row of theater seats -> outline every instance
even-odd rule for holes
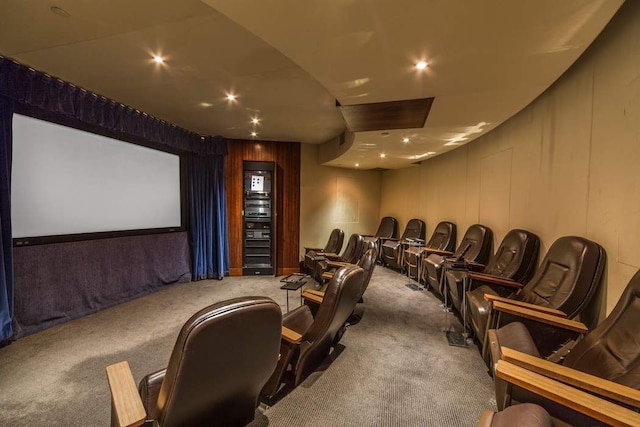
[[[362,236],[356,235],[354,239],[359,251],[354,263],[326,260],[327,268],[323,275],[325,285],[319,290],[308,290],[303,293],[305,304],[283,315],[278,304],[266,297],[250,297],[238,298],[211,305],[192,316],[181,329],[166,369],[145,376],[136,388],[128,362],[121,362],[107,367],[107,374],[112,397],[112,426],[137,426],[142,424],[168,426],[243,426],[253,421],[259,401],[271,404],[298,385],[313,372],[338,344],[348,325],[353,325],[359,320],[357,305],[361,302],[376,264],[377,246],[373,240],[365,244]]]
[[[552,244],[538,267],[539,238],[529,231],[516,229],[507,233],[494,254],[491,250],[492,231],[479,223],[469,227],[456,250],[452,251],[456,230],[455,224],[444,222],[438,224],[430,240],[422,245],[422,237],[382,243],[382,259],[386,266],[402,270],[451,304],[482,345],[482,353],[494,378],[499,413],[487,412],[482,414],[479,426],[536,425],[640,425],[640,330],[637,326],[640,321],[640,271],[632,278],[617,305],[605,321],[590,331],[579,319],[601,287],[606,258],[605,250],[598,244],[582,237],[570,236],[561,237]],[[421,224],[420,220],[413,219],[408,223]]]

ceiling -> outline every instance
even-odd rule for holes
[[[26,0],[0,1],[0,54],[193,131],[246,140],[256,131],[256,139],[323,144],[348,130],[336,102],[344,106],[435,97],[424,127],[356,132],[346,139],[353,143],[324,164],[352,168],[401,168],[456,148],[493,129],[527,105],[559,77],[591,43],[621,5],[623,0],[430,0],[262,0]],[[422,72],[413,67],[420,59],[429,62]],[[153,54],[165,58],[163,65],[153,62]],[[234,102],[225,98],[230,92],[238,96]],[[52,5],[63,10],[54,14]]]

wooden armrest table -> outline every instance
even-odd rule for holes
[[[561,365],[536,357],[515,350],[507,347],[502,347],[502,359],[508,362],[539,374],[592,393],[636,407],[640,407],[640,390],[629,387]]]
[[[558,327],[581,334],[585,334],[588,332],[588,328],[583,323],[579,322],[555,315],[522,307],[518,305],[511,304],[499,301],[493,301],[493,310],[518,316],[523,318],[528,319]]]
[[[301,341],[302,335],[295,331],[284,326],[282,326],[282,339],[287,342],[293,344],[297,344]]]
[[[497,285],[517,289],[523,288],[523,284],[513,280],[496,276],[491,275],[478,272],[469,272],[469,277],[473,280],[475,280]]]
[[[314,302],[314,303],[321,304],[323,300],[324,292],[308,290],[305,290],[302,295],[303,299]]]
[[[567,314],[559,310],[551,308],[529,303],[519,301],[511,299],[490,294],[484,294],[484,299],[492,303],[499,302],[503,304],[508,304],[513,306],[517,306],[523,308],[559,317],[566,318]]]
[[[567,385],[510,363],[501,359],[496,365],[495,375],[511,384],[523,388],[585,415],[610,425],[617,426],[640,426],[640,414],[618,405]]]
[[[112,413],[120,427],[127,427],[140,426],[145,422],[146,414],[143,404],[132,375],[128,362],[124,361],[106,367],[108,381],[111,393]]]

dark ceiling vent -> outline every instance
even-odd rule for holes
[[[336,104],[340,109],[350,131],[354,132],[384,130],[391,129],[399,129],[422,128],[424,125],[434,99],[433,97],[418,99],[385,102],[342,106],[337,100]]]
[[[392,169],[378,167],[377,168],[369,169],[371,171],[387,171]]]

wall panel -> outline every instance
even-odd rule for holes
[[[300,143],[284,142],[241,140],[229,140],[228,147],[229,153],[225,160],[225,175],[226,181],[230,268],[230,275],[242,275],[242,196],[243,186],[242,177],[244,160],[255,161],[272,161],[276,163],[276,235],[275,239],[276,249],[276,266],[278,275],[288,274],[299,271],[298,255],[300,232]]]
[[[318,145],[303,144],[301,148],[301,214],[300,218],[301,242],[299,257],[303,259],[304,247],[321,247],[325,245],[332,228],[341,228],[345,234],[345,242],[352,233],[373,234],[377,229],[380,219],[380,211],[381,171],[364,171],[326,166],[318,164]]]
[[[465,146],[423,162],[418,169],[383,172],[381,214],[394,213],[405,220],[412,216],[426,218],[429,233],[438,221],[448,219],[457,223],[460,236],[475,219],[494,228],[494,244],[499,243],[509,228],[524,228],[540,235],[542,255],[556,239],[564,235],[580,235],[598,242],[606,249],[608,259],[600,317],[612,309],[630,278],[640,267],[640,172],[640,60],[640,2],[626,2],[582,57],[548,89],[527,107],[492,131]],[[421,202],[418,213],[408,200],[416,195],[415,188],[420,188]],[[420,183],[409,187],[400,184],[407,178],[417,176]]]

